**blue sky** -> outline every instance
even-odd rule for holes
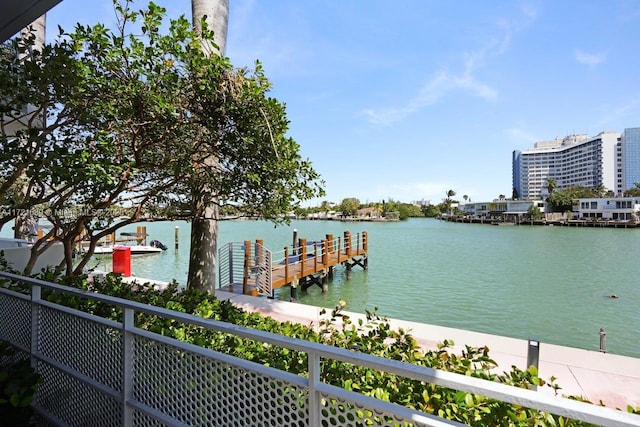
[[[488,201],[502,194],[511,195],[511,151],[531,148],[534,142],[581,132],[594,135],[604,130],[619,131],[640,125],[640,2],[632,0],[518,1],[330,0],[231,0],[226,54],[236,67],[251,66],[258,58],[274,86],[271,95],[287,104],[287,115],[291,122],[289,134],[300,144],[302,157],[308,157],[325,180],[327,196],[321,199],[338,202],[346,197],[357,197],[362,203],[391,199],[407,202],[425,199],[439,204],[449,188],[476,201]],[[111,0],[64,0],[47,14],[47,28],[53,36],[58,24],[69,30],[76,22],[113,24],[115,20]],[[190,0],[155,0],[173,16],[190,14]],[[147,2],[135,1],[136,10]]]

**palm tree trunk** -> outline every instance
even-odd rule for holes
[[[218,206],[216,198],[211,199],[212,191],[208,188],[193,189],[193,215],[190,240],[190,251],[188,281],[187,286],[198,289],[213,295],[215,291],[217,255],[218,219]],[[229,0],[192,0],[192,20],[195,31],[201,32],[201,19],[206,16],[206,21],[209,27],[214,33],[214,39],[219,49],[215,49],[211,46],[202,46],[206,53],[224,55],[226,42],[229,8]],[[205,160],[203,167],[217,168],[219,159],[212,155]]]

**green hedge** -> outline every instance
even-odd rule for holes
[[[228,301],[220,301],[213,296],[189,289],[179,292],[175,282],[160,292],[144,285],[135,291],[116,275],[107,275],[103,281],[89,283],[85,277],[55,277],[49,273],[40,278],[70,286],[208,318],[306,340],[359,351],[395,360],[498,382],[520,388],[550,387],[560,394],[561,388],[552,377],[547,381],[540,379],[534,366],[524,371],[514,366],[506,373],[496,373],[497,363],[491,358],[488,347],[467,347],[458,355],[452,351],[453,342],[445,340],[436,350],[422,350],[408,331],[391,329],[388,319],[378,315],[375,310],[366,313],[366,320],[353,321],[343,312],[344,302],[332,310],[315,331],[311,326],[287,321],[281,322],[260,314],[241,310]],[[588,424],[473,394],[446,388],[336,361],[323,363],[321,375],[323,381],[347,389],[460,422],[477,426],[537,426],[541,425],[580,426]],[[308,375],[306,354],[182,323],[138,312],[135,326],[221,352],[304,376]],[[98,302],[57,292],[45,291],[42,297],[51,301],[121,322],[121,310]],[[638,408],[627,407],[627,411],[638,413]]]

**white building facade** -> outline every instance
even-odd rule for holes
[[[622,137],[620,133],[609,131],[599,133],[596,137],[589,137],[585,134],[568,136],[549,141],[541,141],[536,143],[533,149],[513,152],[512,164],[513,186],[513,197],[519,199],[536,199],[548,197],[548,183],[550,179],[555,179],[558,189],[576,186],[595,188],[601,186],[617,193],[624,191],[622,173],[619,169],[624,169],[622,154]]]
[[[619,221],[637,222],[640,217],[640,198],[636,197],[612,197],[608,198],[582,198],[577,200],[572,209],[575,219]]]

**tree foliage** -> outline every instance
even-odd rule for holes
[[[36,210],[55,227],[34,246],[34,252],[46,245],[49,237],[64,243],[66,255],[64,267],[67,274],[78,274],[88,260],[88,254],[76,265],[71,258],[76,240],[85,235],[91,253],[98,240],[127,224],[140,220],[144,210],[161,210],[166,218],[190,220],[199,209],[192,202],[217,201],[220,205],[238,208],[246,215],[255,215],[278,221],[279,215],[295,208],[303,200],[323,195],[322,182],[309,161],[301,158],[298,143],[286,135],[289,123],[283,103],[268,96],[271,85],[257,61],[253,70],[234,68],[226,57],[205,54],[201,48],[203,42],[213,43],[213,34],[204,27],[201,35],[194,32],[184,16],[165,24],[165,10],[151,2],[145,10],[133,11],[115,2],[118,19],[116,31],[102,25],[78,26],[70,34],[61,30],[57,41],[38,51],[30,48],[32,40],[14,39],[7,44],[0,59],[0,110],[2,114],[0,168],[0,202],[13,209],[3,210],[0,226],[11,220],[19,209]],[[113,207],[128,206],[126,221],[116,220],[122,213]],[[214,167],[202,167],[211,154],[219,160]],[[25,197],[19,197],[18,186],[30,188]],[[46,126],[32,118],[46,113]],[[207,189],[208,194],[193,195],[194,189]]]
[[[353,216],[360,207],[360,201],[356,198],[346,198],[341,201],[339,208],[344,216]]]
[[[548,199],[552,209],[555,212],[564,212],[571,211],[573,206],[578,198],[591,198],[602,197],[601,194],[606,193],[606,189],[598,187],[594,188],[578,186],[567,187],[569,188],[557,189],[551,193]]]
[[[633,187],[625,191],[624,194],[626,196],[636,197],[640,197],[640,183],[635,183]]]

